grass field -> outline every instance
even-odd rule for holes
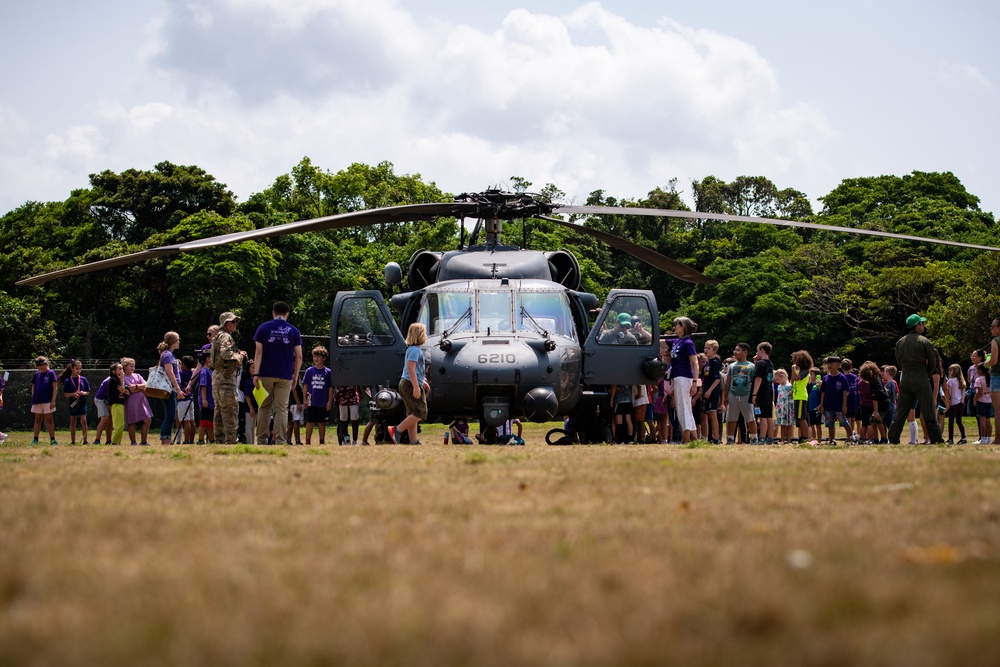
[[[0,448],[0,665],[756,665],[1000,665],[1000,447],[900,447],[544,446],[541,427],[529,427],[525,447],[441,446],[442,426],[426,427],[423,447],[220,447],[29,447],[30,434],[16,434]]]

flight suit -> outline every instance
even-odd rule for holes
[[[236,444],[238,427],[237,375],[242,362],[242,358],[231,334],[223,329],[217,333],[212,345],[211,360],[213,369],[212,388],[215,410],[214,425],[216,442],[223,444]]]
[[[937,400],[933,393],[932,375],[938,368],[937,354],[931,342],[925,337],[914,330],[902,337],[896,344],[896,360],[901,372],[895,417],[888,431],[888,439],[891,444],[899,444],[901,432],[907,421],[909,410],[918,402],[927,427],[927,436],[932,443],[942,443],[943,439],[937,416]]]

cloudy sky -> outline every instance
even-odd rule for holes
[[[765,175],[779,186],[796,188],[816,200],[846,178],[925,171],[953,171],[989,212],[1000,213],[1000,128],[1000,3],[980,1],[846,0],[831,2],[721,0],[704,3],[682,1],[470,0],[20,0],[0,4],[0,214],[31,200],[63,200],[97,170],[149,169],[159,161],[199,165],[231,188],[241,202],[306,157],[332,172],[354,163],[394,162],[397,173],[417,173],[453,193],[501,185],[516,174],[540,186],[552,182],[578,204],[594,189],[635,199],[677,177],[679,189],[689,195],[691,178]]]

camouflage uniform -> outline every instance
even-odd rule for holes
[[[215,406],[214,423],[216,442],[223,444],[236,444],[238,427],[237,374],[241,366],[242,358],[231,334],[222,328],[216,336],[212,344],[211,357],[213,372],[212,380],[213,384],[212,389]]]

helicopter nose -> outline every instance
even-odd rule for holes
[[[537,387],[527,392],[523,400],[523,409],[526,417],[533,422],[544,422],[551,421],[555,416],[557,412],[559,403],[555,393],[551,387]]]

